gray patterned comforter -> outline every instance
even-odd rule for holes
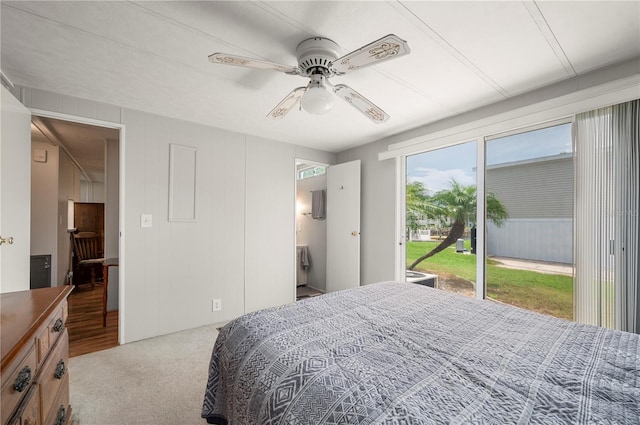
[[[213,349],[202,415],[209,423],[237,425],[295,424],[300,425],[333,424],[443,424],[447,423],[500,424],[618,424],[640,423],[640,335],[583,325],[534,313],[489,301],[480,301],[414,284],[386,282],[335,293],[245,315],[231,322],[221,330]]]

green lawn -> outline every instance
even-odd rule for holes
[[[487,296],[499,301],[546,314],[571,320],[573,316],[573,280],[570,276],[547,274],[531,271],[507,269],[497,266],[495,261],[489,259],[486,271],[487,277]],[[459,254],[455,252],[455,246],[452,246],[419,264],[416,270],[429,271],[452,274],[470,281],[476,282],[476,256]],[[407,242],[407,267],[419,257],[436,246],[438,242]],[[466,250],[470,250],[469,242],[465,241]]]

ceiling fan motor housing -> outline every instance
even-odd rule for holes
[[[315,74],[321,74],[326,77],[333,75],[330,66],[332,62],[340,56],[340,49],[338,45],[330,39],[319,37],[313,37],[303,41],[297,46],[296,51],[298,66],[302,74],[308,76]]]

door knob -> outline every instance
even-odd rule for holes
[[[14,240],[14,238],[12,237],[5,238],[0,236],[0,245],[4,244],[5,243],[9,244],[13,244]]]

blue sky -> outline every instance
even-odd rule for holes
[[[464,185],[476,184],[476,141],[466,143],[407,157],[407,182],[421,181],[428,190],[432,193],[448,188],[452,178]],[[537,158],[572,151],[571,140],[571,125],[567,124],[492,140],[487,143],[486,159],[488,165]]]

